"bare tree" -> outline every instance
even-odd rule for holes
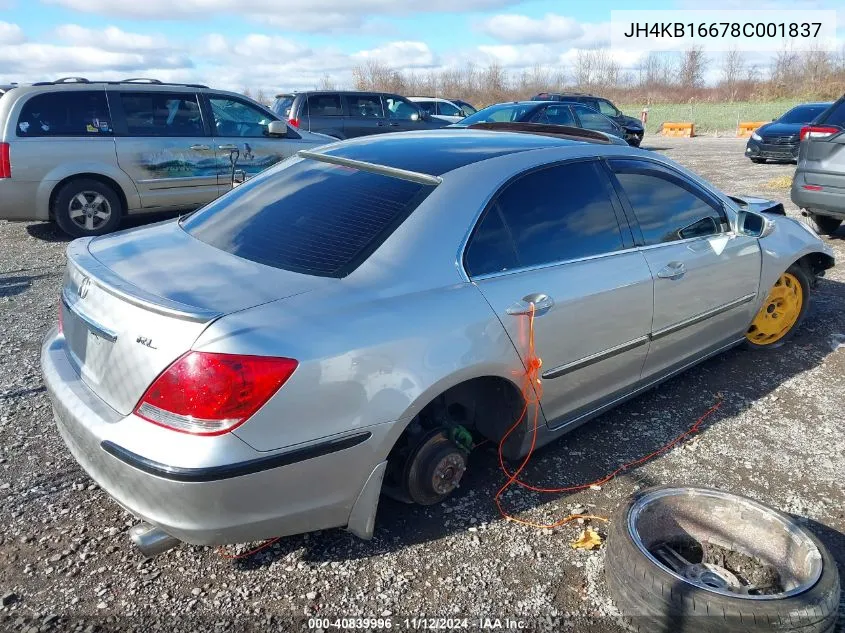
[[[683,51],[678,77],[681,87],[687,88],[695,90],[703,87],[705,74],[709,61],[704,52],[703,47],[699,46],[693,46]]]
[[[321,79],[319,86],[319,90],[336,90],[336,85],[333,79],[330,74],[324,73]]]
[[[737,90],[744,75],[745,67],[745,58],[743,53],[737,49],[733,49],[724,54],[721,65],[721,84],[727,97],[732,101],[736,98]]]

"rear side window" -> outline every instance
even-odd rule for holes
[[[62,136],[109,136],[113,134],[112,122],[107,103],[105,92],[101,91],[67,91],[37,94],[28,100],[23,106],[17,125],[17,135],[23,137]]]
[[[349,114],[351,116],[361,118],[384,118],[384,113],[381,98],[377,95],[347,95],[346,98]]]
[[[340,95],[336,94],[325,94],[321,95],[312,95],[308,97],[308,110],[310,116],[342,116],[343,113],[341,103]]]
[[[623,249],[623,240],[612,202],[608,179],[594,161],[559,165],[532,172],[507,185],[490,207],[471,238],[466,254],[465,263],[468,273],[473,276],[505,271],[517,267],[528,267],[610,253]]]
[[[157,137],[188,137],[205,135],[200,108],[195,94],[155,92],[131,92],[119,94],[127,125],[127,131],[130,136]]]
[[[434,187],[378,174],[306,159],[287,164],[281,169],[272,169],[254,178],[185,219],[182,224],[184,230],[198,239],[231,254],[272,267],[318,276],[343,277],[351,272],[367,259],[432,191]]]
[[[820,115],[816,123],[821,124],[838,125],[836,126],[845,127],[845,97],[840,99],[829,108],[826,112]]]
[[[633,166],[621,166],[611,161],[619,181],[629,201],[640,227],[645,245],[652,245],[697,237],[719,234],[725,221],[724,212],[695,190],[693,185],[669,174]]]

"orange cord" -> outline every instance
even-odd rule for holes
[[[702,423],[722,405],[720,399],[695,421],[690,428],[654,452],[619,467],[608,475],[593,482],[557,488],[550,488],[535,486],[522,481],[519,476],[530,460],[536,445],[538,423],[543,386],[539,372],[543,361],[536,355],[534,325],[535,307],[532,302],[528,316],[528,349],[525,360],[526,369],[523,379],[521,390],[525,405],[517,421],[509,428],[500,441],[498,448],[499,466],[508,479],[495,495],[494,500],[502,517],[516,523],[536,528],[549,529],[561,526],[576,519],[592,519],[608,522],[606,517],[582,514],[572,514],[551,524],[541,524],[517,518],[510,514],[503,508],[501,497],[508,488],[515,484],[531,491],[542,493],[556,493],[573,492],[604,485],[629,468],[640,465],[668,451],[685,438],[699,431]],[[511,473],[506,465],[503,454],[503,446],[508,437],[522,424],[531,405],[534,405],[532,438],[529,450],[516,470]]]

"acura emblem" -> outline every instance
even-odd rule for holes
[[[77,291],[79,298],[83,299],[87,296],[90,284],[90,277],[85,277],[78,287]]]

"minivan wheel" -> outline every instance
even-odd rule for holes
[[[841,219],[809,212],[809,220],[816,232],[821,235],[829,235],[835,233],[841,225],[842,221]]]
[[[123,212],[122,204],[119,197],[112,187],[102,182],[92,179],[81,178],[69,181],[58,191],[53,204],[53,217],[62,230],[73,237],[80,237],[100,235],[114,231],[118,228]]]
[[[749,633],[779,632],[832,633],[837,618],[841,584],[835,562],[823,544],[792,517],[749,498],[709,488],[656,487],[639,493],[619,509],[610,522],[605,559],[605,573],[611,596],[631,629],[644,632]]]

